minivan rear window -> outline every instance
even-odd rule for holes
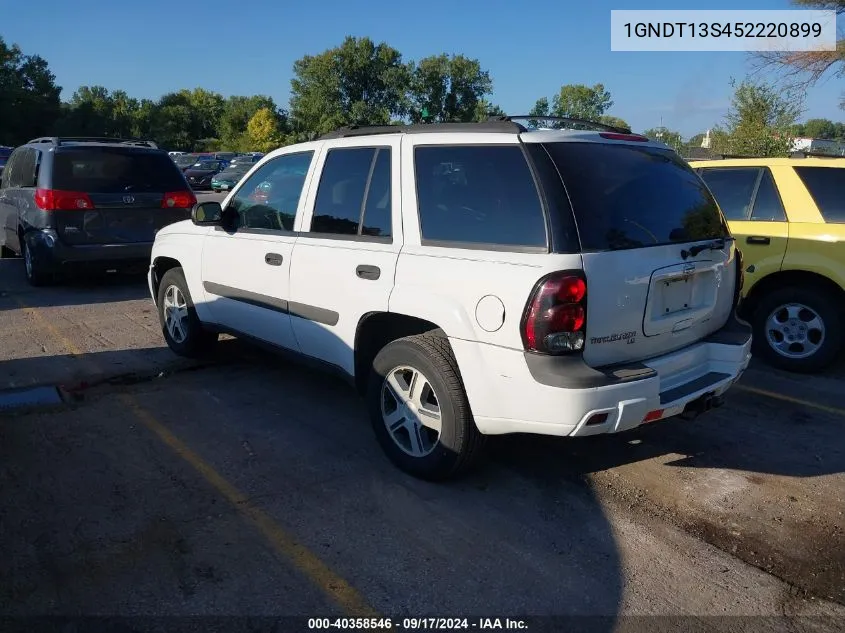
[[[543,144],[556,165],[568,193],[578,227],[582,249],[586,251],[619,250],[728,237],[729,230],[711,193],[687,163],[672,150],[615,143],[558,142]]]
[[[88,193],[115,193],[129,191],[166,192],[184,190],[187,186],[179,170],[165,153],[141,151],[114,147],[64,149],[56,153],[53,168],[51,186],[55,189],[81,191]]]

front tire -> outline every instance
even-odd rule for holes
[[[169,269],[163,276],[158,289],[157,304],[160,322],[165,340],[172,351],[181,356],[192,358],[202,356],[210,352],[219,338],[217,334],[203,329],[190,294],[182,268]]]
[[[845,320],[845,308],[841,301],[818,288],[789,286],[772,291],[760,300],[753,313],[755,352],[775,367],[798,373],[815,373],[827,367],[836,360],[843,347],[842,325]]]
[[[480,456],[484,438],[475,425],[455,357],[447,339],[441,330],[394,340],[379,351],[372,365],[367,394],[367,403],[373,428],[380,445],[390,460],[402,470],[418,478],[431,481],[441,481],[458,477],[468,472]]]

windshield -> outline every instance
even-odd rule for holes
[[[113,193],[129,191],[159,191],[163,192],[184,190],[185,186],[181,173],[165,153],[140,151],[121,148],[98,147],[89,149],[78,148],[57,152],[52,177],[52,188],[93,193]]]
[[[626,249],[729,237],[729,231],[715,200],[703,182],[686,162],[671,150],[614,143],[592,143],[559,142],[543,144],[557,167],[571,201],[583,250],[596,251]]]

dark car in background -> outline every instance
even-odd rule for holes
[[[213,176],[211,180],[211,187],[214,192],[227,191],[233,189],[237,184],[248,172],[253,164],[239,164],[233,164]]]
[[[228,165],[227,161],[217,160],[201,160],[183,172],[188,182],[193,190],[202,189],[211,189],[211,183],[212,177],[225,169]]]
[[[5,146],[0,146],[0,176],[2,176],[5,166],[14,148]]]
[[[0,182],[0,250],[3,256],[23,256],[28,282],[37,286],[52,282],[64,274],[75,270],[96,268],[103,271],[144,270],[148,265],[155,234],[164,226],[189,218],[196,198],[182,174],[169,156],[152,142],[119,139],[42,137],[14,149]]]
[[[195,154],[184,154],[172,158],[173,161],[183,172],[193,166],[199,160],[199,156]]]
[[[263,154],[259,154],[255,155],[251,154],[237,156],[231,160],[230,165],[233,166],[245,166],[248,168],[258,162],[263,158]]]

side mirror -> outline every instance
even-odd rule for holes
[[[191,212],[191,219],[194,224],[200,226],[213,226],[222,224],[223,212],[220,202],[212,201],[207,201],[194,205]]]

